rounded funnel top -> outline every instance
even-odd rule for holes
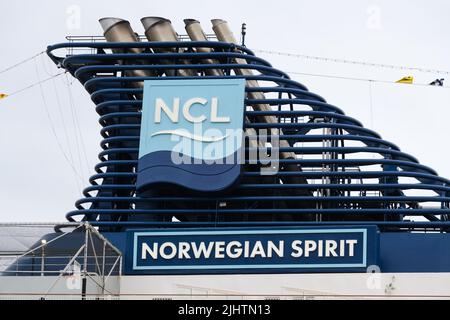
[[[212,26],[216,26],[220,24],[226,23],[228,22],[222,19],[212,19],[211,22],[214,25]]]
[[[117,24],[122,23],[124,22],[129,23],[128,21],[120,18],[108,17],[103,18],[99,19],[99,23],[100,23],[105,33],[111,28]]]
[[[171,23],[171,21],[165,18],[161,17],[149,16],[150,17],[145,17],[141,19],[141,21],[145,29],[146,30],[159,23],[166,22]]]
[[[195,19],[185,19],[183,20],[186,26],[188,26],[194,23],[199,23],[199,21]]]

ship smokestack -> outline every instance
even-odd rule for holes
[[[130,23],[126,20],[118,18],[107,17],[99,20],[99,22],[102,27],[104,31],[104,35],[105,39],[109,42],[139,42],[139,39],[137,35],[131,27]],[[124,72],[127,76],[140,77],[148,77],[156,75],[152,70],[128,70]],[[124,53],[122,52],[138,54],[143,52],[145,50],[142,48],[137,48],[115,49],[113,47],[112,51],[116,53]],[[143,82],[133,82],[132,86],[139,88],[143,88]],[[143,64],[143,61],[132,61],[138,64]],[[142,95],[137,95],[138,99],[142,99]]]
[[[170,20],[160,17],[149,16],[141,19],[141,21],[144,27],[146,36],[149,41],[160,42],[175,42],[179,41],[178,36],[172,25]],[[170,70],[165,71],[167,75],[192,76],[197,75],[195,71],[190,69],[180,69],[175,72]],[[158,52],[162,53],[167,52],[177,52],[176,48],[160,48],[153,51]],[[180,64],[189,64],[189,62],[181,60],[178,60]],[[167,61],[162,62],[169,64],[173,62]]]
[[[129,22],[125,20],[118,18],[107,17],[99,20],[99,22],[103,29],[105,38],[108,42],[139,42],[138,38],[135,33],[132,29]],[[144,50],[141,48],[130,48],[129,50],[135,53],[140,53]]]
[[[207,37],[202,28],[200,22],[194,19],[184,19],[185,27],[187,33],[192,41],[208,41]],[[224,76],[224,72],[219,69],[205,69],[205,74],[211,76]],[[265,147],[262,142],[258,141],[257,143],[254,139],[249,139],[249,146],[252,148],[257,148],[259,142],[259,147]],[[213,52],[212,49],[208,47],[195,47],[196,52],[207,53]],[[252,128],[247,128],[246,131],[249,135],[253,136],[257,136],[256,130]],[[201,63],[208,64],[217,64],[218,62],[212,59],[204,59]],[[248,122],[248,118],[246,117],[246,118]]]
[[[189,36],[192,41],[208,41],[207,37],[202,28],[199,21],[192,19],[184,19],[186,32],[187,32]],[[212,76],[223,76],[224,74],[222,70],[214,69],[205,69],[205,74]],[[196,52],[205,53],[209,53],[213,50],[208,47],[195,47]],[[218,63],[211,59],[204,59],[202,62],[205,64],[213,64]]]
[[[178,36],[176,32],[173,28],[170,20],[161,17],[157,17],[149,16],[150,17],[145,17],[141,19],[141,21],[145,29],[145,35],[149,41],[157,41],[161,42],[166,41],[178,41]]]
[[[212,21],[213,29],[219,41],[237,44],[236,40],[226,21],[221,19],[213,19]],[[265,104],[258,104],[252,106],[255,111],[273,111],[269,105]],[[248,92],[247,96],[251,99],[265,99],[264,93],[258,92]],[[276,124],[278,122],[276,118],[272,116],[262,116],[261,119],[263,122]],[[249,69],[234,69],[235,73],[239,75],[253,75],[253,72]],[[295,154],[292,152],[281,152],[280,156],[285,159],[295,159]],[[256,88],[260,86],[256,80],[247,80],[246,86],[248,87]],[[247,60],[239,58],[235,58],[235,62],[238,64],[247,64]],[[280,140],[280,147],[290,147],[287,141],[283,140]],[[278,129],[272,127],[271,131],[273,135],[277,135],[282,134]]]
[[[219,19],[211,19],[213,30],[219,41],[237,44],[239,43],[237,41],[225,20]],[[308,183],[306,178],[299,176],[283,177],[283,183],[288,184],[306,184]],[[279,167],[283,171],[302,171],[300,165],[287,163]],[[256,104],[251,107],[256,111],[263,111],[268,112],[273,111],[269,104]],[[265,95],[261,92],[248,92],[246,96],[250,99],[265,100]],[[260,116],[259,121],[276,125],[278,122],[277,118],[273,116]],[[249,76],[253,75],[252,69],[233,69],[237,75]],[[294,152],[280,152],[279,154],[281,159],[295,159],[296,157]],[[309,190],[298,189],[294,191],[297,196],[313,196]],[[272,147],[286,148],[291,146],[288,141],[279,139],[279,145],[273,145]],[[258,88],[259,86],[258,81],[254,80],[246,80],[246,86],[252,88]],[[283,135],[283,130],[276,128],[270,128],[271,135]],[[247,60],[240,58],[235,58],[234,61],[238,64],[247,64]],[[309,215],[304,215],[303,219],[312,220],[315,218]],[[306,204],[300,204],[300,207],[306,207]]]

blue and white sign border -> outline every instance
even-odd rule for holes
[[[282,269],[294,271],[303,271],[317,269],[317,271],[335,269],[333,270],[346,269],[359,269],[368,267],[368,228],[374,228],[373,226],[347,227],[344,226],[331,228],[327,227],[323,228],[313,227],[281,229],[248,229],[226,230],[200,230],[158,231],[154,230],[150,231],[133,231],[132,244],[133,248],[132,261],[132,270],[141,273],[147,271],[161,274],[165,271],[169,273],[178,271],[194,271],[223,270],[235,273],[242,271],[249,274],[253,268],[255,273],[259,273],[262,269],[267,270],[277,270]],[[355,233],[361,233],[363,236],[363,255],[360,263],[308,264],[309,263],[289,264],[244,264],[232,265],[228,264],[224,265],[183,265],[161,266],[141,266],[137,265],[137,252],[138,238],[144,236],[164,236],[195,235],[235,235],[258,234],[264,235],[277,234],[306,234],[308,233],[318,234]],[[375,245],[378,252],[378,242],[371,245]]]

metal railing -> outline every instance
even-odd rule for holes
[[[74,35],[70,36],[66,36],[66,40],[70,43],[84,43],[82,42],[91,43],[106,43],[107,41],[103,35]],[[67,54],[68,56],[76,54],[93,54],[97,53],[97,49],[92,48],[69,47],[67,50]],[[190,37],[186,34],[178,35],[178,41],[190,41]],[[148,42],[148,41],[145,35],[141,35],[137,34],[137,38],[139,42]],[[207,40],[217,40],[216,34],[206,34]]]
[[[44,236],[40,242],[28,251],[18,255],[3,253],[0,257],[0,276],[57,276],[43,296],[44,299],[62,279],[79,281],[81,297],[86,298],[88,281],[96,287],[101,295],[116,295],[120,292],[111,292],[108,288],[108,280],[113,276],[121,276],[122,268],[122,253],[94,227],[87,222],[80,223],[67,223],[55,227],[55,229],[68,228],[73,229],[72,232],[56,233],[52,239],[48,240]],[[71,247],[61,246],[66,249],[61,249],[58,244],[74,233],[78,233],[77,238],[83,238],[80,244]]]

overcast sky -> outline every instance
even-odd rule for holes
[[[444,70],[450,70],[450,18],[450,1],[369,1],[363,0],[343,1],[241,1],[230,0],[222,1],[117,1],[18,0],[0,2],[2,17],[0,21],[0,71],[45,49],[47,45],[65,41],[65,35],[101,35],[101,29],[97,21],[103,16],[114,16],[129,20],[136,32],[144,33],[139,19],[144,16],[156,15],[170,19],[179,33],[184,33],[183,18],[195,18],[201,21],[205,31],[211,32],[209,19],[218,18],[228,20],[237,36],[242,22],[247,23],[247,46],[251,49],[268,50],[343,59]],[[88,95],[77,81],[61,76],[42,85],[43,96],[39,86],[0,101],[0,222],[15,221],[64,221],[64,214],[73,209],[75,201],[81,197],[81,190],[88,185],[88,177],[94,173],[100,141],[98,117]],[[448,121],[450,113],[450,88],[372,82],[371,95],[369,82],[301,75],[290,75],[309,88],[380,134],[437,171],[440,175],[450,178],[448,139],[450,132]],[[413,75],[416,83],[428,83],[442,75],[319,61],[257,53],[282,71],[394,81],[404,76]],[[59,72],[44,54],[35,59],[0,75],[0,93],[10,93]],[[446,85],[450,86],[449,76]]]

